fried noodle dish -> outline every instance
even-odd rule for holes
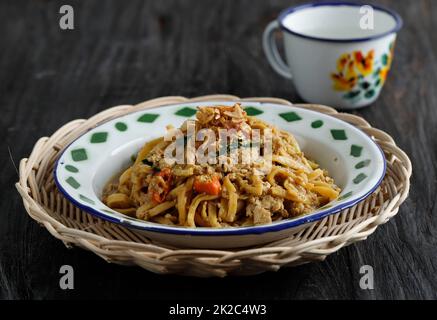
[[[248,116],[238,103],[233,106],[215,106],[199,107],[195,120],[188,120],[178,129],[169,126],[167,130],[179,130],[181,134],[170,139],[162,137],[146,143],[138,153],[132,165],[106,185],[101,199],[107,206],[123,214],[147,221],[181,227],[210,227],[214,228],[250,226],[266,224],[310,213],[336,199],[341,191],[326,170],[320,169],[317,163],[306,158],[292,134],[281,130],[254,117]],[[189,131],[189,121],[198,133],[201,129],[209,129],[219,137],[216,141],[209,141],[209,150],[214,150],[215,160],[201,163],[187,161],[190,152],[199,150],[206,141],[196,141]],[[171,145],[184,147],[183,162],[169,162],[166,158],[166,149]],[[259,150],[253,161],[233,161],[230,152],[239,157],[255,149]],[[220,130],[232,131],[231,143],[224,144],[224,139],[220,139]],[[269,157],[266,152],[267,144],[265,137],[270,133]],[[257,139],[253,139],[255,131],[259,133]]]

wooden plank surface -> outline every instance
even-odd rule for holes
[[[134,267],[123,267],[109,264],[93,254],[80,249],[68,250],[28,216],[14,187],[18,177],[13,163],[29,154],[38,137],[49,135],[66,122],[78,118],[86,118],[110,106],[133,103],[165,95],[195,96],[216,93],[228,93],[240,96],[270,96],[284,98],[294,102],[301,101],[291,83],[276,75],[269,66],[263,54],[260,40],[264,28],[281,10],[298,1],[242,1],[114,1],[69,1],[75,11],[75,30],[63,31],[58,27],[60,2],[39,0],[25,1],[3,0],[0,4],[0,131],[2,139],[0,170],[1,183],[0,264],[0,298],[42,299],[51,298],[189,298],[354,299],[388,299],[437,298],[437,210],[436,206],[437,134],[437,3],[431,0],[385,1],[378,2],[397,10],[406,22],[398,40],[395,62],[382,96],[373,106],[355,113],[363,116],[374,126],[388,132],[411,157],[414,167],[411,194],[396,218],[380,228],[368,240],[343,249],[322,262],[247,278],[201,279],[156,275]],[[59,289],[59,267],[64,264],[73,265],[75,272],[75,290]],[[359,268],[365,264],[373,266],[375,273],[375,290],[362,290],[359,286]]]

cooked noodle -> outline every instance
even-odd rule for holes
[[[223,153],[221,141],[212,143],[218,163],[189,163],[189,147],[192,137],[188,135],[188,120],[179,128],[184,135],[170,139],[159,138],[145,144],[139,152],[133,165],[123,172],[115,183],[108,183],[103,194],[103,202],[109,207],[121,213],[145,220],[164,224],[191,227],[214,227],[212,228],[247,226],[264,224],[309,213],[325,205],[338,197],[340,190],[325,170],[320,169],[316,163],[307,159],[301,151],[294,137],[289,133],[278,129],[256,118],[248,116],[238,103],[234,107],[222,106],[199,108],[194,125],[197,133],[202,129],[210,129],[220,137],[219,129],[232,129],[238,143],[231,144]],[[169,163],[165,158],[165,151],[168,146],[184,143],[183,163]],[[247,163],[241,161],[231,162],[230,149],[235,149],[238,159],[252,151],[257,142],[262,152],[253,158],[257,160]],[[271,133],[271,158],[267,160],[267,153],[261,147],[267,148],[266,137],[269,129]],[[196,141],[192,144],[198,152],[202,147],[202,142]],[[260,132],[259,139],[253,140],[256,129]]]

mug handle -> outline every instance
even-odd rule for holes
[[[276,21],[272,21],[266,28],[263,35],[263,48],[266,56],[270,64],[275,71],[280,75],[286,78],[291,79],[293,78],[289,68],[281,57],[278,50],[274,37],[274,33],[279,27],[279,23]]]

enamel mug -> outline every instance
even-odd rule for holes
[[[272,22],[266,27],[263,37],[263,47],[268,60],[274,70],[283,77],[292,79],[297,90],[302,99],[310,103],[324,104],[340,109],[354,109],[368,106],[377,99],[387,78],[393,59],[395,44],[397,33],[402,27],[402,20],[398,14],[383,7],[341,2],[308,4],[289,8],[280,14],[277,20]],[[282,30],[286,62],[280,57],[273,33],[278,29]]]

